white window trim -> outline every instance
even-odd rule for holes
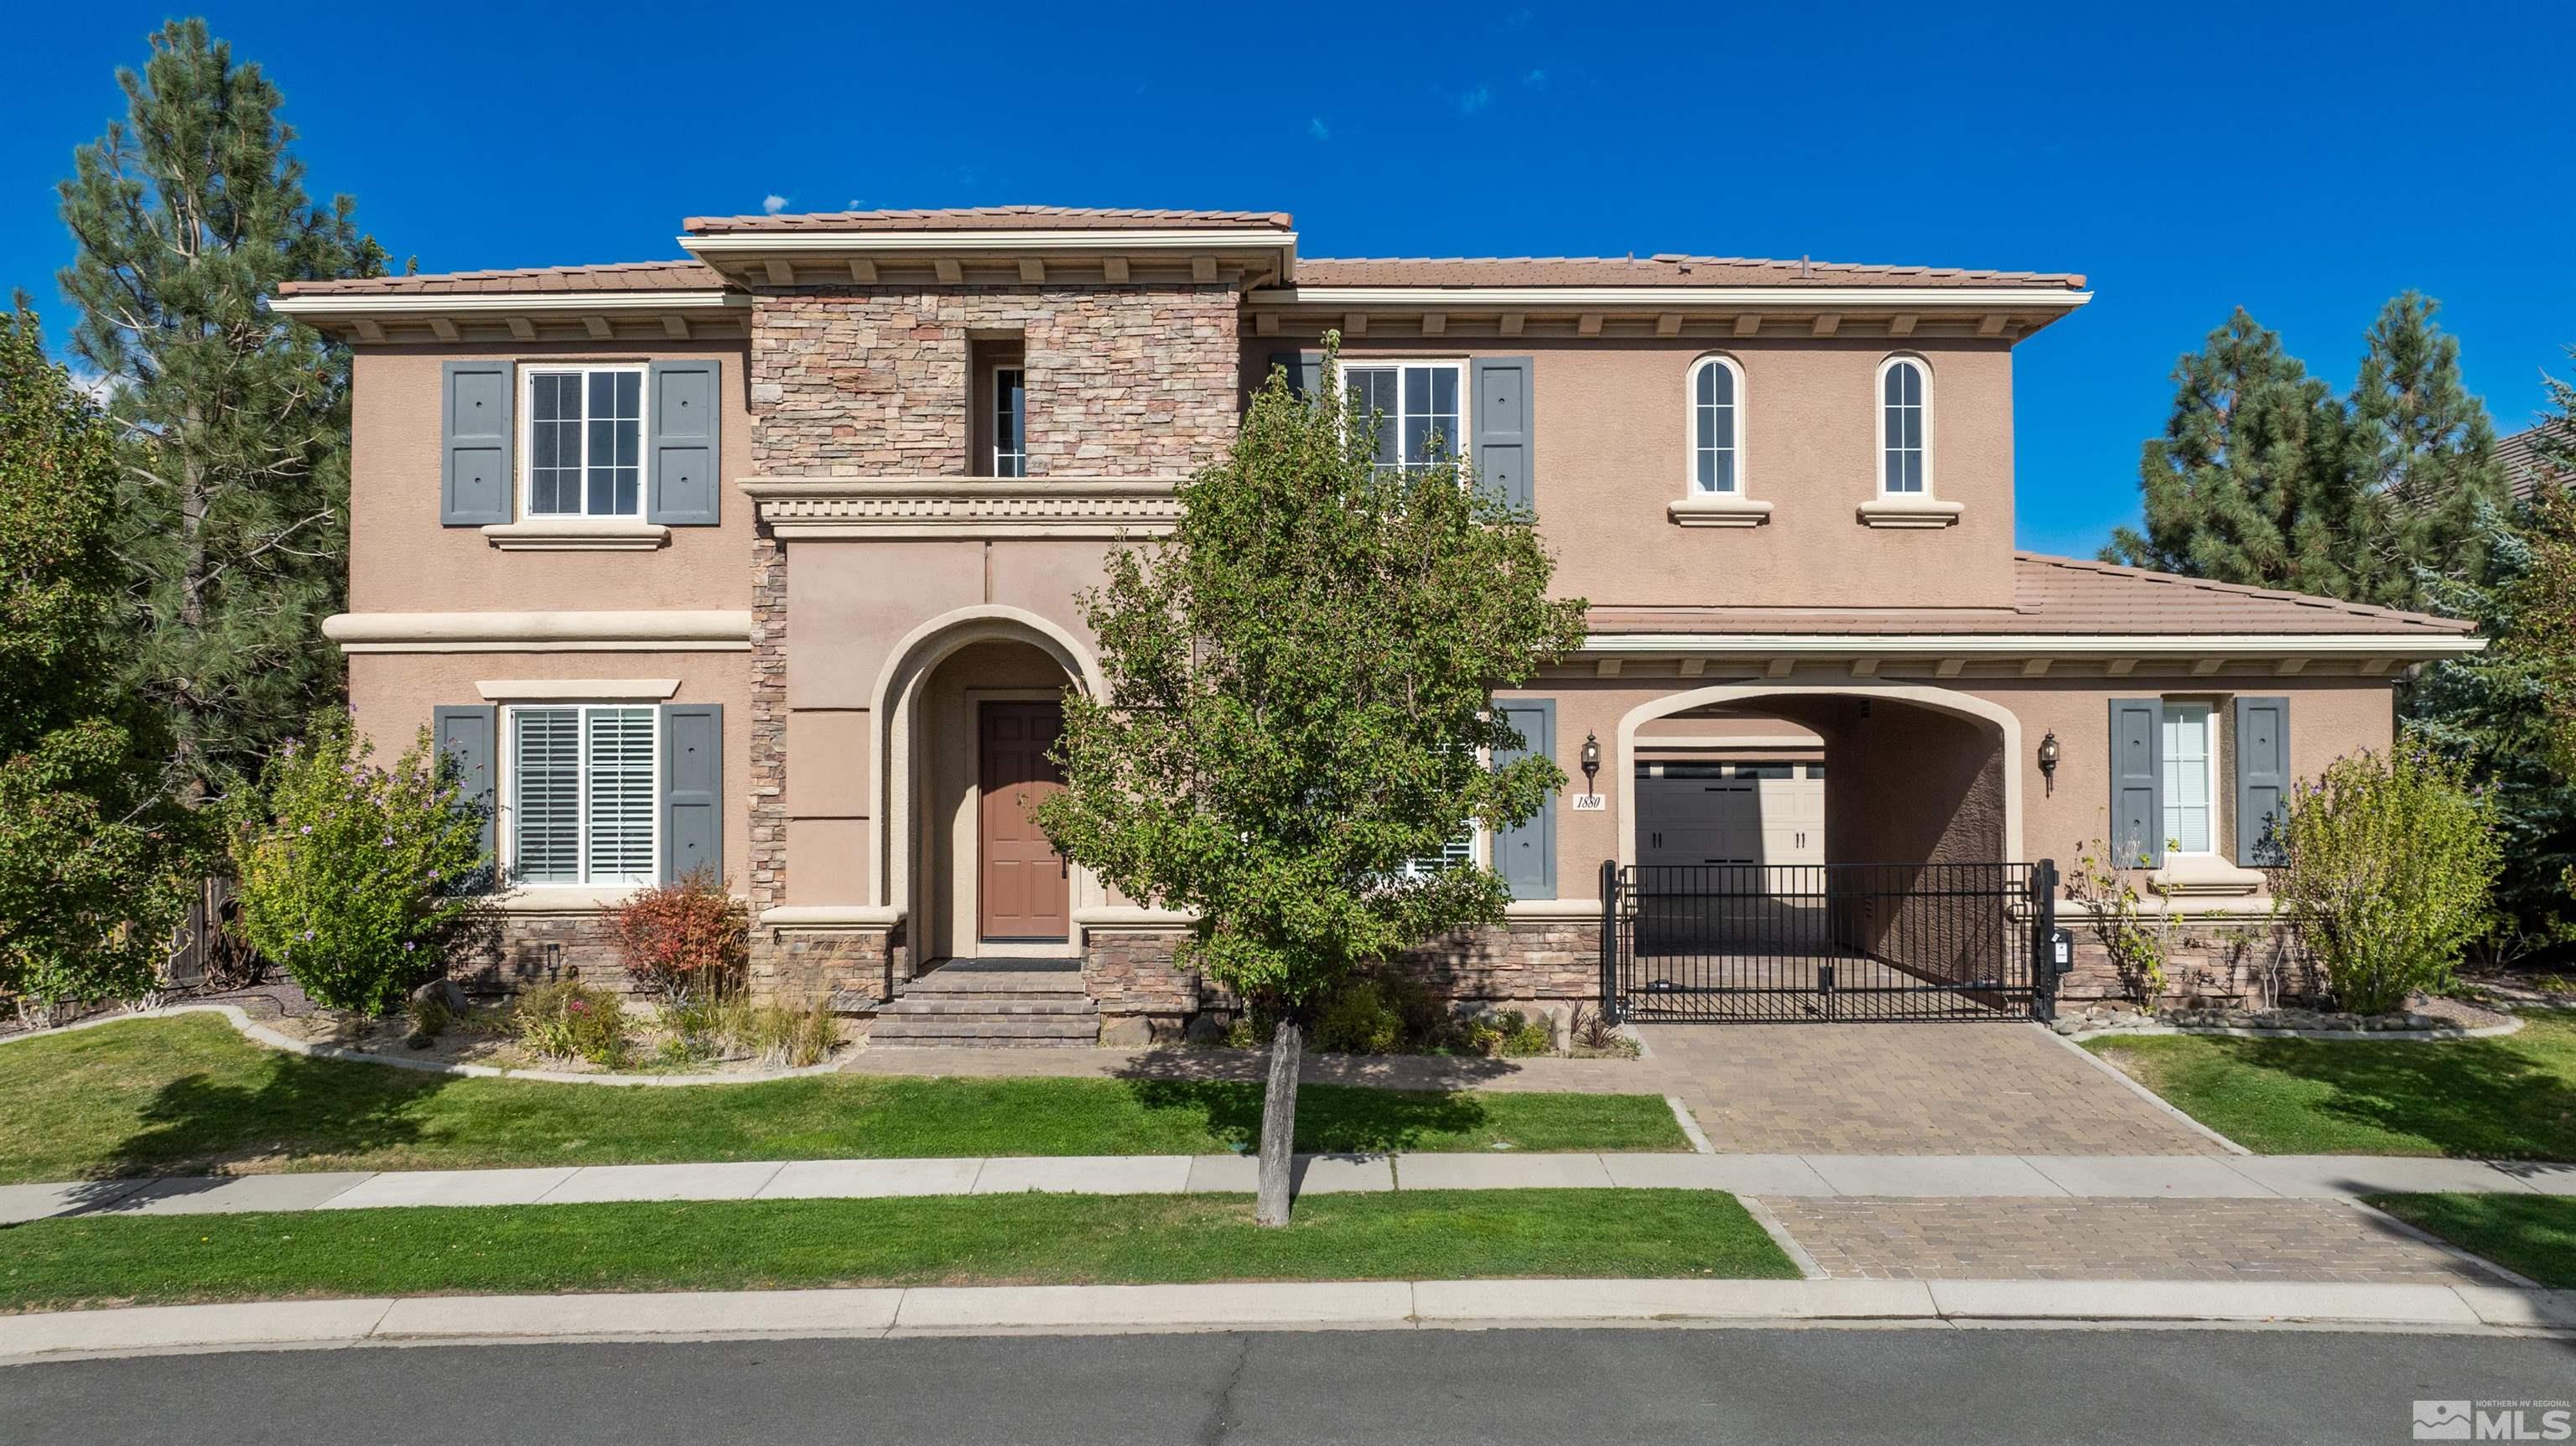
[[[2159,753],[2163,750],[2162,728],[2166,715],[2178,709],[2197,709],[2204,715],[2203,730],[2208,808],[2208,847],[2204,849],[2184,849],[2171,846],[2175,837],[2168,829],[2166,853],[2191,857],[2218,857],[2222,853],[2221,840],[2225,838],[2219,729],[2220,710],[2214,702],[2200,698],[2168,697],[2159,700]],[[2171,760],[2159,757],[2160,774]],[[2160,812],[2165,800],[2159,799]]]
[[[1747,380],[1743,366],[1732,356],[1719,353],[1700,358],[1687,370],[1685,384],[1685,473],[1682,500],[1691,501],[1706,499],[1749,499],[1749,471],[1746,447]],[[1701,448],[1697,394],[1701,373],[1713,367],[1722,368],[1731,374],[1734,401],[1729,409],[1732,435],[1730,441],[1734,463],[1732,488],[1723,490],[1700,488],[1696,456]]]
[[[1026,478],[1027,474],[1028,442],[1028,411],[1026,403],[1026,369],[1024,364],[1020,366],[995,366],[989,369],[990,387],[987,422],[992,440],[988,464],[994,477]],[[1005,375],[1020,377],[1022,392],[1022,405],[1018,422],[1018,470],[1015,474],[1002,471],[1002,459],[1006,455],[1001,444],[1002,382]]]
[[[651,391],[648,365],[638,362],[598,362],[561,360],[520,362],[518,369],[517,473],[517,517],[522,524],[586,521],[643,523],[653,507],[651,495]],[[537,513],[533,507],[534,380],[538,375],[587,374],[599,372],[633,373],[639,377],[638,406],[638,474],[637,509],[632,513],[597,514],[586,511]],[[585,420],[581,431],[583,451],[582,483],[586,502],[588,461],[587,384],[584,389]]]
[[[588,696],[503,705],[499,711],[496,763],[501,773],[497,795],[496,838],[504,872],[514,892],[632,890],[655,887],[662,882],[664,776],[661,708],[656,702],[641,698]],[[588,710],[595,708],[644,708],[653,714],[648,853],[653,865],[642,878],[601,881],[590,878],[590,771],[586,762]],[[517,828],[519,773],[514,721],[522,711],[553,711],[567,708],[577,710],[576,736],[583,761],[578,770],[578,837],[579,881],[529,881],[519,878]]]
[[[1915,353],[1894,353],[1883,359],[1874,371],[1870,414],[1873,451],[1876,459],[1877,493],[1881,500],[1908,502],[1926,502],[1938,499],[1934,462],[1936,410],[1933,368],[1926,359]],[[1886,411],[1885,382],[1888,373],[1899,365],[1912,365],[1922,377],[1922,429],[1923,487],[1919,492],[1891,491],[1885,430]]]
[[[1447,367],[1457,373],[1458,435],[1449,438],[1453,460],[1463,465],[1471,462],[1473,428],[1470,360],[1462,356],[1399,356],[1374,354],[1360,357],[1338,356],[1331,384],[1344,409],[1346,427],[1352,419],[1348,407],[1346,375],[1351,370],[1399,370],[1399,407],[1402,399],[1401,369],[1407,367],[1434,366]],[[1401,425],[1401,414],[1391,417]]]

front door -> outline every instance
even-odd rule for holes
[[[1059,942],[1069,938],[1069,868],[1028,814],[1035,802],[1064,787],[1060,771],[1047,756],[1062,727],[1061,705],[1055,702],[986,701],[979,708],[979,936],[989,942]]]

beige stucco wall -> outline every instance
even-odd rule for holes
[[[1064,671],[1046,654],[1024,643],[994,641],[969,645],[946,658],[923,685],[913,766],[923,802],[915,878],[915,910],[923,925],[917,936],[930,943],[931,956],[975,957],[979,952],[979,703],[988,699],[1027,699],[1059,696],[1067,681]],[[1074,953],[1072,938],[1059,950],[1020,942],[1008,947],[1011,955]],[[1076,880],[1074,907],[1087,903],[1085,881]]]
[[[680,688],[666,701],[714,703],[724,707],[724,860],[730,886],[743,891],[750,854],[746,781],[742,766],[750,703],[748,655],[743,653],[357,653],[348,659],[351,709],[359,731],[375,743],[380,761],[388,762],[431,722],[435,706],[484,704],[476,684],[483,680],[678,679]]]
[[[1534,498],[1542,533],[1558,557],[1557,592],[1603,604],[1997,607],[2011,604],[2014,478],[2010,347],[2003,341],[1943,340],[1892,346],[1886,339],[1748,338],[1729,342],[1533,339],[1443,347],[1437,338],[1355,338],[1345,342],[1346,358],[1409,356],[1438,359],[1527,355],[1533,357]],[[1898,351],[1923,359],[1931,372],[1932,496],[1965,506],[1958,524],[1937,530],[1874,529],[1859,522],[1855,508],[1877,496],[1876,368]],[[1768,524],[1750,528],[1681,527],[1669,520],[1666,505],[1684,496],[1688,481],[1688,376],[1694,361],[1715,353],[1733,357],[1744,371],[1743,495],[1773,504]],[[1296,349],[1275,336],[1245,343],[1246,385],[1266,378],[1273,354]]]
[[[441,526],[441,374],[446,361],[489,358],[632,363],[683,357],[719,356],[723,366],[722,473],[728,482],[749,471],[753,448],[744,342],[670,342],[649,347],[531,343],[516,346],[360,347],[354,357],[350,608],[358,612],[680,609],[743,608],[749,603],[753,509],[730,485],[721,488],[718,527],[672,527],[666,545],[655,552],[506,552],[493,547],[477,528]],[[524,468],[523,450],[514,438],[514,465]],[[514,381],[514,410],[522,399]]]

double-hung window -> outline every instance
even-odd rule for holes
[[[527,424],[524,516],[532,517],[638,518],[643,515],[644,367],[630,366],[524,367]]]
[[[1699,495],[1734,496],[1742,491],[1743,440],[1742,376],[1734,361],[1725,357],[1707,357],[1696,364],[1691,372],[1692,492]]]
[[[657,879],[658,709],[650,705],[524,705],[508,709],[508,809],[512,875],[518,883],[562,885],[649,885]]]
[[[1375,418],[1374,457],[1380,467],[1410,470],[1425,469],[1464,454],[1463,367],[1457,362],[1344,364],[1340,370],[1352,427],[1368,427]]]
[[[2215,742],[2212,705],[2205,703],[2166,702],[2161,709],[2160,739],[2163,785],[2162,812],[2169,843],[2176,852],[2202,854],[2215,852],[2217,834],[2216,797],[2217,791]]]
[[[996,368],[992,373],[991,432],[993,439],[992,476],[999,478],[1020,478],[1026,476],[1026,385],[1024,368]]]
[[[1881,491],[1890,496],[1929,496],[1931,489],[1929,457],[1929,383],[1925,364],[1913,358],[1894,357],[1882,365],[1879,376]]]

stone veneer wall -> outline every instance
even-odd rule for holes
[[[603,912],[554,914],[504,914],[499,921],[495,952],[470,965],[450,964],[449,976],[472,994],[515,994],[525,989],[577,976],[585,985],[631,995],[637,991],[610,933],[608,916]]]
[[[1180,932],[1170,928],[1138,929],[1087,928],[1081,967],[1086,991],[1103,1015],[1102,1044],[1131,1045],[1177,1040],[1188,1020],[1202,1009],[1202,979],[1196,971],[1177,967],[1173,959]]]
[[[2291,929],[2257,916],[2248,918],[2216,917],[2176,922],[2167,943],[2165,1004],[2178,1004],[2193,1000],[2227,1004],[2249,998],[2260,975],[2269,970],[2278,980],[2281,993],[2301,993],[2315,986],[2310,966]],[[2074,970],[2059,980],[2060,1010],[2135,1001],[2104,947],[2092,934],[2080,909],[2061,903],[2058,922],[2074,936]]]
[[[894,979],[907,968],[907,952],[902,931],[867,928],[810,928],[771,931],[755,927],[749,983],[754,995],[801,1006],[827,1001],[846,1011],[870,1009],[892,998]]]
[[[1028,385],[1028,469],[1030,476],[1180,476],[1221,455],[1234,436],[1240,392],[1237,294],[1229,284],[1141,287],[962,286],[935,290],[850,286],[776,289],[755,295],[749,351],[755,473],[771,477],[960,476],[968,471],[973,333],[1018,333]],[[787,548],[764,528],[754,542],[748,893],[754,917],[787,899]],[[872,951],[842,932],[754,930],[753,971],[763,986],[810,993],[832,977],[865,970]],[[879,935],[872,957],[907,973],[904,943]]]

